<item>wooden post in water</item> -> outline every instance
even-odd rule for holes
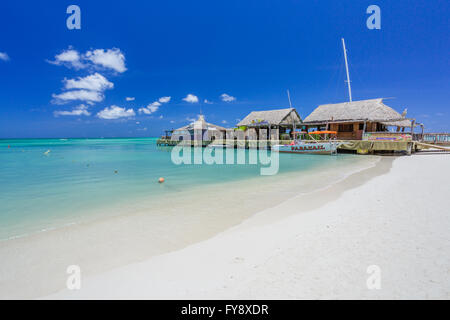
[[[268,147],[271,140],[271,125],[269,122],[268,137],[268,141],[267,145]]]

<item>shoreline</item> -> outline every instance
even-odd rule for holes
[[[441,185],[450,179],[450,170],[439,172],[436,168],[448,164],[448,155],[425,157],[401,157],[394,160],[390,169],[390,159],[384,158],[384,166],[378,166],[353,175],[325,190],[316,192],[316,199],[321,199],[328,192],[328,197],[324,203],[312,205],[304,211],[299,209],[299,203],[303,203],[302,195],[256,214],[239,225],[205,241],[194,244],[181,250],[153,257],[141,263],[132,264],[84,279],[82,290],[76,291],[64,290],[56,294],[44,297],[54,299],[90,299],[94,298],[131,299],[371,299],[416,299],[425,298],[448,299],[450,295],[449,271],[450,237],[448,233],[450,222],[444,201],[436,202],[427,205],[425,197],[433,197],[410,186],[420,182],[436,195],[446,195]],[[381,290],[368,290],[367,285],[367,268],[372,265],[379,265],[382,271]],[[293,212],[282,219],[273,219],[273,215],[282,210]],[[382,174],[370,176],[370,171],[378,171]]]
[[[281,192],[276,191],[281,185],[286,186],[284,176],[268,178],[274,183],[266,185],[259,183],[257,178],[254,182],[242,186],[242,182],[229,182],[226,189],[241,185],[240,193],[230,190],[224,195],[224,186],[218,185],[210,188],[211,195],[228,197],[230,205],[219,209],[223,205],[219,203],[203,208],[189,197],[189,193],[180,198],[177,205],[173,204],[162,213],[149,215],[147,205],[136,204],[140,213],[127,213],[94,221],[82,223],[0,243],[0,255],[8,262],[0,266],[0,273],[5,281],[0,284],[0,296],[5,297],[34,298],[56,292],[64,287],[67,276],[65,270],[68,265],[77,264],[83,266],[83,273],[87,276],[94,276],[125,265],[144,261],[151,257],[179,250],[196,243],[207,240],[242,223],[247,219],[266,208],[271,208],[301,193],[300,188],[316,190],[338,182],[372,166],[377,166],[379,157],[369,158],[349,158],[350,162],[343,165],[344,172],[332,172],[333,168],[317,168],[311,173],[300,172],[299,176],[310,182],[309,175],[319,174],[326,176],[327,172],[335,175],[331,182],[322,178],[314,180],[312,185],[304,185],[303,181],[291,181],[298,187]],[[43,261],[41,257],[48,255],[54,257],[54,262]],[[195,211],[195,214],[182,214]],[[148,233],[154,230],[156,235]],[[155,212],[158,208],[150,208]],[[123,212],[118,207],[116,211]],[[164,232],[170,232],[166,237]]]

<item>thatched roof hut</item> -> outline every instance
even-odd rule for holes
[[[246,138],[259,139],[270,139],[270,137],[276,137],[277,133],[282,134],[286,133],[288,129],[294,130],[296,126],[300,125],[302,120],[297,112],[294,108],[289,108],[285,109],[281,109],[261,111],[253,111],[237,124],[240,129],[245,131]],[[276,129],[276,131],[272,135],[272,129]]]
[[[383,98],[364,100],[333,104],[327,104],[318,106],[308,117],[306,117],[303,123],[306,127],[315,127],[326,126],[329,130],[336,131],[339,139],[354,139],[361,140],[365,132],[386,132],[388,126],[393,126],[397,127],[397,131],[404,127],[413,128],[415,120],[412,121],[406,118],[406,109],[402,115],[383,103]]]
[[[202,134],[204,140],[209,140],[213,136],[214,136],[216,132],[220,132],[224,133],[227,129],[223,127],[210,123],[206,122],[203,115],[199,115],[198,119],[185,126],[184,126],[173,131],[171,138],[173,140],[180,140],[180,137],[186,138],[186,136],[190,136],[193,141],[194,137],[194,130],[201,130]]]
[[[283,126],[292,126],[294,122],[297,125],[301,123],[301,119],[297,111],[293,108],[284,109],[261,111],[254,111],[252,112],[239,122],[237,126],[247,126],[249,127],[254,126],[258,126],[259,123],[263,123],[268,125]]]
[[[319,105],[304,121],[305,124],[350,121],[364,121],[381,122],[404,121],[404,117],[399,113],[390,107],[384,104],[382,98],[377,99],[363,100],[358,101],[330,104]],[[405,121],[398,124],[407,124]]]
[[[184,126],[173,131],[187,131],[197,129],[201,129],[205,130],[208,129],[215,130],[224,131],[227,129],[226,128],[210,123],[206,122],[203,115],[199,115],[198,119],[185,126]]]

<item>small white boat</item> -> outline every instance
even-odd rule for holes
[[[273,151],[280,152],[289,153],[310,154],[336,154],[337,150],[338,143],[334,142],[306,142],[300,141],[293,144],[287,145],[274,145],[272,148]]]
[[[228,147],[228,145],[226,144],[210,144],[206,146],[209,148],[215,148],[224,149]],[[229,145],[229,147],[234,147],[233,145]]]
[[[274,145],[272,148],[273,151],[287,153],[310,154],[325,154],[332,155],[337,154],[337,148],[340,143],[332,140],[325,141],[317,140],[311,136],[312,134],[317,135],[327,135],[331,134],[335,135],[337,133],[333,131],[315,131],[317,132],[305,133],[313,139],[311,140],[295,140],[293,143],[285,145]]]

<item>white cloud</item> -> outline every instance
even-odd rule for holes
[[[173,120],[170,121],[171,125],[172,124],[176,122]]]
[[[104,119],[110,120],[129,117],[135,116],[135,113],[133,109],[127,109],[114,105],[111,106],[106,108],[97,113],[97,117]]]
[[[222,101],[227,102],[231,102],[236,100],[236,98],[225,93],[220,96]]]
[[[225,124],[228,122],[226,120],[222,120],[222,123]]]
[[[125,56],[118,48],[103,50],[105,49],[99,49],[88,51],[84,54],[81,54],[76,50],[69,46],[69,48],[56,55],[53,61],[48,61],[49,63],[57,65],[63,65],[70,68],[80,69],[87,68],[90,70],[97,68],[112,69],[118,72],[123,72],[127,70],[125,66]],[[63,79],[64,89],[69,91],[52,95],[53,99],[52,103],[59,104],[63,104],[72,101],[83,101],[88,104],[93,104],[104,100],[103,92],[108,89],[112,89],[115,85],[102,75],[96,72],[96,73],[83,77],[79,77],[72,79]]]
[[[166,103],[170,101],[171,99],[171,97],[169,96],[165,96],[160,98],[159,97],[159,102],[162,103]]]
[[[111,69],[120,73],[125,72],[127,69],[125,65],[125,56],[119,48],[107,49],[98,49],[90,50],[83,54],[80,53],[71,47],[56,55],[53,61],[47,59],[47,62],[57,65],[63,65],[67,67],[71,67],[76,69],[89,68],[96,68]]]
[[[163,119],[163,115],[160,115],[159,119]]]
[[[52,61],[48,60],[47,61],[52,64],[59,65],[64,65],[67,67],[72,67],[76,69],[80,69],[86,67],[81,61],[81,56],[79,52],[70,47],[66,50],[64,50],[59,54],[55,55],[55,60]]]
[[[195,118],[191,118],[187,117],[186,120],[190,122],[194,122],[197,120]]]
[[[84,116],[88,116],[91,114],[88,110],[88,108],[86,105],[82,104],[73,109],[72,111],[54,111],[54,115],[55,117],[62,116],[79,116],[83,115]]]
[[[139,109],[139,113],[150,114],[151,114],[157,111],[162,104],[162,103],[166,103],[170,101],[172,97],[166,96],[158,99],[158,101],[153,102],[146,106]]]
[[[53,103],[59,104],[63,104],[68,102],[71,101],[77,101],[75,100],[84,101],[90,103],[95,102],[99,102],[103,100],[104,98],[103,94],[101,92],[86,90],[74,90],[70,91],[64,92],[60,94],[53,94],[52,97],[54,98]]]
[[[126,99],[125,97],[126,101],[134,101],[135,99],[135,97],[126,97]]]
[[[151,114],[151,111],[149,109],[142,107],[143,108],[139,108],[138,111],[141,115],[141,113],[147,114]]]
[[[214,103],[206,99],[204,99],[204,103],[207,104],[212,104]]]
[[[69,90],[59,94],[53,94],[52,97],[54,98],[52,102],[56,104],[62,104],[66,103],[70,101],[77,101],[75,100],[83,101],[89,104],[93,104],[97,102],[103,101],[104,98],[103,91],[107,89],[112,89],[114,86],[114,84],[106,79],[105,77],[98,73],[84,77],[79,77],[75,79],[63,79],[64,89]]]
[[[153,113],[157,111],[161,105],[161,103],[157,101],[154,102],[150,104],[145,107],[139,109],[139,113],[149,114]]]
[[[192,94],[188,94],[185,98],[181,99],[183,100],[190,103],[198,103],[199,100],[198,97]]]
[[[112,89],[114,86],[114,84],[106,79],[105,77],[98,73],[87,76],[83,78],[79,77],[76,79],[64,79],[63,81],[65,84],[65,89],[84,89],[94,91],[103,91],[107,89]]]
[[[11,60],[10,59],[7,53],[5,52],[0,52],[0,60],[7,61]]]
[[[154,102],[150,104],[146,107],[152,112],[156,112],[159,108],[160,105],[161,107],[161,103],[157,102]]]
[[[126,71],[127,69],[125,66],[125,57],[123,53],[117,47],[112,49],[96,49],[91,51],[87,51],[84,57],[96,65],[99,65],[105,68],[109,68],[121,73]]]

